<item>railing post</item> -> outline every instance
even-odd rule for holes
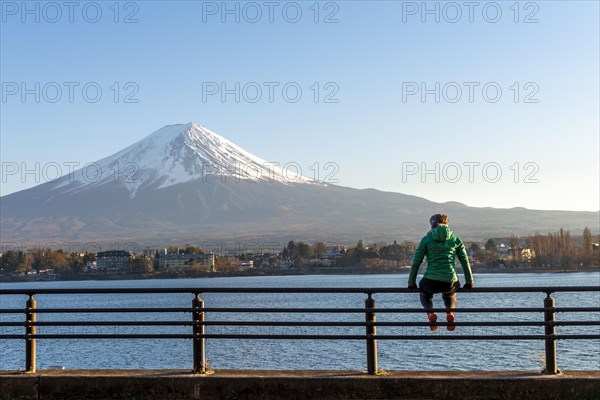
[[[36,373],[36,339],[29,336],[36,334],[36,326],[30,324],[36,322],[36,314],[34,310],[36,309],[36,301],[31,293],[26,303],[26,308],[28,309],[26,313],[26,325],[25,329],[26,337],[26,360],[25,373]]]
[[[556,342],[555,335],[556,331],[554,321],[555,323],[555,310],[550,311],[546,310],[544,313],[544,321],[546,322],[545,329],[545,335],[550,336],[549,338],[545,339],[545,368],[543,372],[547,374],[555,374],[559,373],[557,368],[556,351]],[[555,303],[551,295],[551,292],[547,292],[547,296],[544,300],[544,308],[555,308]]]
[[[204,312],[202,311],[204,307],[204,301],[200,298],[198,293],[196,293],[192,303],[193,311],[193,351],[194,365],[193,372],[202,374],[206,373],[205,346],[205,339],[198,336],[200,335],[204,335],[205,331],[205,327],[202,323],[204,320]]]
[[[375,375],[378,369],[377,350],[376,329],[374,325],[376,321],[376,316],[374,312],[370,311],[366,311],[366,320],[367,324],[366,329],[367,341],[366,339],[367,361],[367,372],[371,375]],[[375,309],[375,303],[371,293],[367,293],[368,297],[365,301],[365,309]]]

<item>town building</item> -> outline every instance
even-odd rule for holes
[[[179,254],[169,254],[159,253],[159,267],[163,268],[172,267],[176,268],[191,267],[195,264],[199,264],[201,267],[205,267],[210,271],[214,271],[215,265],[214,253]]]
[[[124,270],[130,267],[133,255],[130,251],[118,250],[112,250],[108,251],[98,252],[96,255],[96,268],[106,270]]]

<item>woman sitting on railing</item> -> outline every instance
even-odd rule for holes
[[[408,288],[417,289],[416,281],[417,273],[425,256],[427,260],[427,267],[423,277],[419,282],[421,303],[425,309],[433,309],[433,294],[441,293],[447,311],[446,317],[447,323],[453,323],[455,319],[454,313],[449,310],[455,308],[456,302],[456,290],[460,288],[460,283],[456,273],[455,258],[457,256],[462,266],[466,282],[463,288],[473,288],[474,284],[468,257],[463,242],[448,228],[448,217],[443,214],[435,214],[430,219],[431,230],[420,242],[412,262],[408,282]],[[437,322],[437,315],[433,312],[428,312],[428,320],[432,323]],[[451,331],[455,330],[455,325],[447,325],[447,329]],[[439,327],[431,324],[430,329],[436,332]]]

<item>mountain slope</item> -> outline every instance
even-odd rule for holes
[[[245,151],[226,139],[195,123],[167,126],[117,153],[58,180],[0,198],[1,243],[40,243],[46,241],[73,241],[148,240],[156,242],[218,238],[242,239],[260,238],[316,240],[351,242],[363,237],[373,240],[417,239],[426,231],[429,216],[437,211],[449,214],[453,227],[464,237],[480,238],[514,233],[521,234],[565,228],[576,232],[598,220],[598,213],[512,209],[472,208],[456,202],[439,204],[418,197],[369,189],[361,190],[317,183],[308,178],[291,174]]]

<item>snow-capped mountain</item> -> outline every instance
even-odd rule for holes
[[[206,181],[209,176],[216,176],[224,182],[228,179],[236,181],[257,182],[301,183],[314,184],[314,180],[297,174],[293,169],[283,169],[278,165],[260,158],[248,152],[221,136],[194,122],[186,124],[180,124],[165,126],[145,138],[113,155],[86,166],[65,177],[55,186],[55,190],[66,189],[70,192],[89,190],[108,183],[118,184],[127,189],[131,198],[135,197],[138,190],[142,185],[159,189],[200,179]]]
[[[465,239],[540,232],[562,228],[577,232],[598,220],[598,212],[543,211],[520,209],[472,208],[456,202],[436,203],[419,197],[370,189],[362,190],[318,183],[268,162],[246,151],[197,123],[165,126],[147,137],[115,154],[53,181],[0,198],[0,245],[57,243],[74,242],[78,243],[128,241],[151,243],[187,243],[218,238],[253,240],[268,239],[284,245],[286,240],[324,240],[331,244],[355,243],[358,238],[387,241],[408,239],[417,240],[427,231],[429,216],[437,212],[449,214],[453,228]]]

